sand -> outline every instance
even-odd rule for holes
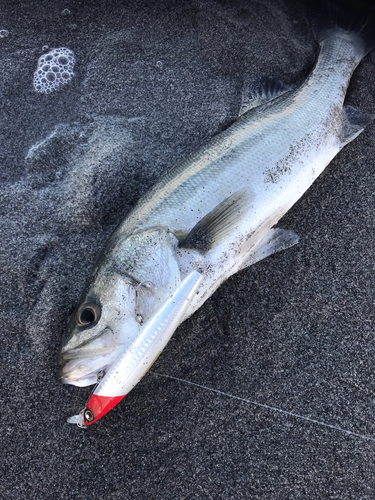
[[[58,349],[67,324],[98,256],[111,232],[135,203],[165,171],[233,122],[258,78],[269,75],[287,84],[299,81],[313,65],[317,48],[304,8],[272,1],[91,1],[1,2],[0,29],[8,30],[8,36],[0,37],[0,212],[1,458],[0,497],[4,499],[163,499],[372,499],[374,490],[375,398],[374,263],[375,124],[371,125],[336,157],[317,181],[278,225],[298,233],[301,243],[232,277],[178,330],[150,372],[130,395],[103,419],[85,431],[66,423],[67,418],[82,409],[92,389],[61,385],[58,379]],[[67,47],[75,53],[74,77],[66,86],[47,95],[35,92],[32,78],[40,56],[55,47]],[[363,111],[375,113],[375,50],[365,58],[353,77],[346,100]]]

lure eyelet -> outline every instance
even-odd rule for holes
[[[84,419],[88,422],[92,422],[94,419],[94,415],[92,411],[88,409],[87,409],[85,410],[84,411]]]

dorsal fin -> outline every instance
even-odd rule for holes
[[[251,208],[253,200],[253,195],[248,187],[236,192],[218,205],[197,223],[184,239],[179,244],[180,248],[196,249],[203,254],[208,253],[211,249],[222,241],[231,232],[235,230],[238,224]]]
[[[243,90],[241,107],[239,113],[240,116],[249,110],[264,104],[272,100],[293,89],[294,87],[286,85],[280,81],[272,77],[263,77],[251,86]]]

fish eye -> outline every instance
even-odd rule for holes
[[[79,308],[76,313],[76,322],[78,326],[85,327],[92,325],[98,321],[100,317],[100,311],[99,307],[95,304],[82,304]]]

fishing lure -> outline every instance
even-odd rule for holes
[[[203,278],[197,271],[193,271],[185,279],[161,309],[145,324],[142,332],[132,344],[117,360],[99,382],[82,412],[78,415],[69,418],[68,422],[77,424],[81,427],[88,426],[100,419],[124,398],[135,386],[149,369],[162,351],[181,322]]]

